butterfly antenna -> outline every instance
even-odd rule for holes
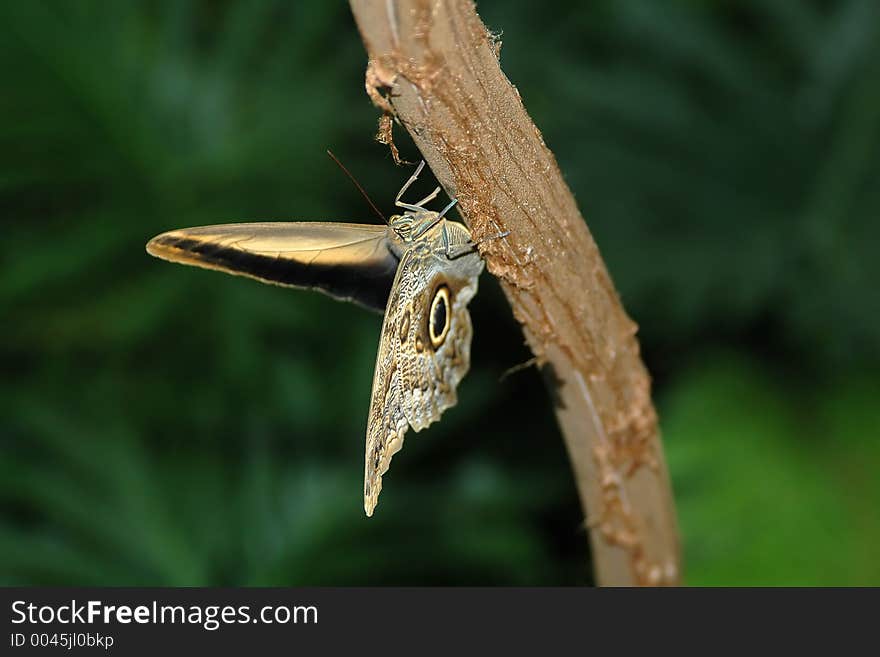
[[[371,208],[382,221],[387,225],[388,221],[370,198],[364,189],[356,179],[334,154],[328,148],[327,153],[350,179],[366,200]]]

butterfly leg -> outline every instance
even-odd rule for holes
[[[415,213],[422,213],[426,212],[425,208],[412,204],[401,202],[396,202],[397,206],[405,209]]]
[[[413,235],[413,239],[416,239],[424,234],[442,220],[445,214],[453,207],[457,204],[457,199],[452,199],[448,205],[439,213],[424,224],[417,227]],[[445,238],[445,231],[444,236]]]
[[[395,199],[395,205],[398,205],[400,207],[405,207],[400,203],[400,199],[406,191],[417,179],[419,175],[423,169],[425,165],[424,159],[422,160],[415,171],[406,182],[399,191]]]
[[[411,205],[419,207],[424,207],[424,204],[436,198],[440,191],[442,187],[438,186],[429,195],[417,202]],[[398,205],[402,205],[399,202]]]
[[[445,251],[446,259],[453,260],[470,253],[473,253],[476,249],[477,244],[472,242],[467,244],[457,245],[453,246],[449,245],[447,240]]]
[[[486,237],[480,240],[473,245],[478,246],[481,244],[497,239],[502,239],[510,235],[510,231],[505,231],[500,233]]]
[[[413,203],[405,203],[399,199],[403,194],[416,179],[425,164],[423,160],[419,167],[397,194],[397,198],[394,201],[394,205],[405,210],[416,211],[423,209],[426,203],[435,199],[440,192],[439,184],[433,191],[420,201]]]
[[[438,186],[431,194],[415,204],[406,203],[401,201],[396,201],[395,205],[415,213],[424,213],[428,211],[422,205],[436,197],[440,190]]]

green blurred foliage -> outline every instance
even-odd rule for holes
[[[170,228],[236,220],[309,218],[372,221],[363,201],[323,153],[332,148],[385,208],[406,175],[371,138],[377,116],[363,92],[364,51],[345,2],[44,2],[17,1],[0,4],[0,203],[4,219],[0,307],[4,310],[0,407],[0,582],[7,584],[566,584],[591,582],[586,535],[563,446],[539,375],[531,369],[498,382],[504,370],[530,357],[496,283],[486,274],[472,308],[475,330],[472,372],[460,387],[460,404],[427,432],[410,436],[389,475],[375,517],[364,519],[360,497],[365,419],[380,318],[322,297],[154,261],[142,251],[148,237]],[[560,162],[632,315],[651,371],[680,515],[688,582],[696,584],[878,584],[880,427],[880,258],[880,85],[880,9],[874,1],[636,0],[582,3],[485,0],[478,8],[490,28],[503,34],[502,64]],[[418,153],[397,133],[409,160]]]

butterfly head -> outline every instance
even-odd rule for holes
[[[399,215],[393,215],[389,218],[388,222],[390,226],[401,239],[406,242],[410,242],[417,239],[423,235],[433,226],[438,223],[438,213],[434,212],[425,211],[417,213],[407,213]]]

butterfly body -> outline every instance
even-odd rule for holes
[[[443,218],[452,205],[439,213],[427,210],[422,205],[436,196],[439,189],[415,205],[403,203],[399,199],[421,170],[421,165],[397,195],[396,204],[408,212],[390,217],[387,226],[321,222],[271,222],[228,224],[175,230],[156,236],[147,245],[147,251],[158,258],[249,277],[265,283],[311,289],[385,313],[376,361],[366,433],[364,509],[371,516],[392,457],[400,449],[409,426],[418,432],[440,418],[443,412],[457,403],[456,388],[469,368],[472,327],[467,307],[477,290],[477,282],[484,265],[465,225]]]

